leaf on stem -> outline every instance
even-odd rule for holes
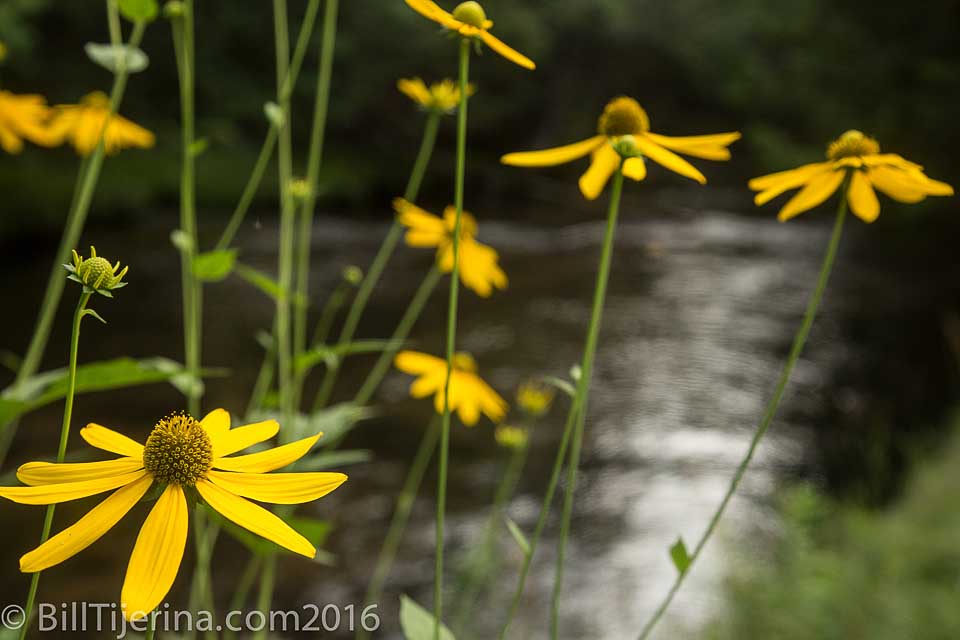
[[[84,47],[85,53],[91,61],[113,73],[118,72],[121,61],[125,61],[125,68],[128,73],[137,73],[146,69],[149,65],[149,59],[146,53],[137,47],[133,47],[129,45],[117,45],[88,42]]]
[[[401,594],[400,599],[401,603],[400,610],[400,622],[403,633],[406,640],[433,640],[436,623],[433,614],[426,610],[405,594]],[[454,634],[444,625],[440,624],[439,640],[455,640]]]
[[[678,537],[677,541],[670,547],[669,552],[674,565],[680,574],[685,573],[691,562],[686,546],[682,538]]]

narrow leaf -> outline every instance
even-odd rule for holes
[[[512,519],[507,516],[504,516],[504,520],[507,528],[526,557],[530,554],[530,545],[526,537],[516,523]]]
[[[117,45],[88,42],[84,47],[84,51],[91,61],[113,73],[118,71],[121,61],[125,61],[127,73],[137,73],[146,69],[149,64],[149,58],[141,49],[127,45]]]
[[[148,22],[154,20],[158,13],[158,4],[156,0],[117,0],[120,12],[124,17],[133,22]]]
[[[203,253],[195,257],[193,261],[193,271],[195,276],[200,280],[206,282],[218,282],[223,280],[233,271],[236,261],[236,255],[237,253],[235,249],[227,249]]]
[[[432,614],[403,593],[400,597],[401,604],[400,609],[400,622],[403,633],[406,640],[434,640],[435,619]],[[444,625],[440,624],[439,640],[455,640],[454,634]]]
[[[680,574],[685,573],[691,562],[687,549],[684,542],[681,537],[678,537],[677,541],[670,547],[669,552],[674,565]]]

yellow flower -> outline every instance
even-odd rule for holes
[[[321,434],[253,454],[231,456],[276,435],[280,425],[272,420],[231,429],[229,413],[217,408],[200,421],[181,413],[159,420],[144,445],[106,427],[89,423],[80,434],[89,445],[123,456],[109,461],[77,463],[29,462],[18,469],[16,477],[28,487],[0,487],[0,496],[22,504],[47,505],[83,498],[113,490],[112,494],[74,524],[20,558],[21,572],[38,572],[67,560],[100,538],[144,497],[153,484],[163,489],[140,531],[131,556],[121,594],[121,605],[126,619],[135,620],[144,617],[164,600],[176,577],[182,559],[188,531],[188,495],[196,492],[207,505],[229,520],[293,552],[312,558],[317,552],[311,543],[272,513],[249,500],[282,504],[297,504],[315,500],[333,491],[347,479],[340,473],[268,473],[294,462],[309,452]]]
[[[58,105],[49,124],[48,134],[53,144],[61,144],[68,139],[80,155],[88,157],[96,148],[105,125],[104,142],[106,154],[114,154],[122,149],[132,147],[149,148],[153,146],[155,141],[153,133],[117,114],[107,123],[110,110],[110,101],[106,94],[98,91],[90,93],[83,97],[79,105]]]
[[[867,223],[873,222],[879,216],[880,206],[874,188],[879,190],[895,200],[906,203],[917,203],[929,196],[951,196],[954,192],[950,185],[928,178],[923,172],[923,167],[907,160],[896,154],[881,154],[878,142],[856,130],[848,130],[828,146],[826,162],[808,164],[797,168],[752,179],[749,183],[750,189],[760,192],[755,196],[755,203],[760,206],[791,189],[804,187],[787,202],[778,215],[779,221],[785,221],[824,202],[836,191],[849,175],[849,181],[846,196],[852,212]]]
[[[408,246],[420,248],[437,248],[437,263],[442,272],[451,273],[453,265],[453,231],[455,226],[456,212],[454,207],[448,205],[442,219],[400,198],[396,198],[392,203],[401,223],[408,228],[405,239]],[[494,288],[505,289],[508,284],[507,276],[498,263],[498,253],[494,249],[475,240],[477,225],[475,218],[467,212],[462,212],[458,252],[460,261],[459,276],[464,285],[483,297],[490,297]]]
[[[525,167],[553,166],[570,162],[592,153],[591,165],[579,180],[580,190],[586,198],[592,200],[598,197],[611,176],[622,163],[623,175],[639,182],[647,176],[643,156],[678,174],[705,184],[707,180],[699,170],[671,150],[690,156],[712,160],[726,160],[730,158],[728,146],[741,137],[738,132],[682,137],[669,137],[651,132],[649,119],[644,109],[632,98],[621,96],[608,103],[598,121],[598,135],[570,145],[538,151],[510,153],[500,159],[504,164]]]
[[[85,291],[99,293],[107,297],[113,297],[110,292],[115,289],[125,287],[128,283],[121,281],[127,273],[129,268],[124,266],[121,271],[119,261],[114,265],[104,258],[97,255],[95,247],[91,246],[91,258],[84,259],[76,251],[72,250],[73,265],[63,265],[70,274],[67,278],[83,285]]]
[[[473,426],[478,422],[481,413],[496,423],[505,417],[508,405],[493,389],[476,374],[477,366],[473,358],[467,353],[459,352],[455,355],[449,387],[450,391],[450,412],[456,411],[464,425]],[[442,413],[444,409],[444,388],[447,372],[446,360],[423,353],[405,350],[397,354],[393,363],[399,370],[418,377],[410,386],[410,395],[415,398],[422,398],[434,394],[435,408],[438,413]]]
[[[448,79],[433,83],[428,87],[420,77],[399,79],[396,88],[427,111],[443,114],[450,114],[456,109],[460,102],[460,91],[454,80]],[[472,96],[476,90],[472,83],[467,84],[467,95]]]
[[[498,444],[509,449],[520,449],[526,446],[529,438],[528,431],[523,428],[510,425],[498,425],[495,430],[495,439]]]
[[[24,139],[45,146],[56,146],[57,143],[50,143],[49,137],[45,124],[51,110],[46,104],[45,99],[39,95],[16,95],[6,91],[0,91],[0,145],[7,153],[16,154],[22,151]]]
[[[555,395],[555,391],[553,388],[541,383],[533,381],[527,381],[518,388],[517,393],[517,404],[526,413],[534,417],[541,417],[548,412]]]
[[[510,47],[488,32],[493,26],[493,22],[487,18],[482,6],[477,2],[470,0],[460,3],[454,10],[452,14],[444,10],[431,0],[405,0],[408,5],[423,16],[440,24],[448,29],[468,38],[477,38],[486,44],[493,50],[508,60],[520,66],[530,70],[535,69],[535,63],[531,60]]]

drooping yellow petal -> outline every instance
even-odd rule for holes
[[[867,223],[875,221],[879,215],[880,209],[879,202],[869,180],[863,171],[853,171],[848,188],[847,197],[849,204],[853,213]]]
[[[670,170],[681,175],[692,179],[702,184],[706,184],[707,180],[703,174],[688,162],[679,156],[655,143],[645,134],[638,134],[635,138],[636,143],[641,152],[648,158]]]
[[[124,456],[143,458],[143,446],[130,438],[117,432],[97,424],[91,423],[81,429],[80,435],[87,443],[94,447]]]
[[[769,185],[754,197],[754,201],[757,206],[761,206],[785,192],[801,186],[819,174],[833,170],[831,163],[824,163],[815,164],[784,172],[779,173],[776,181],[764,180],[762,184]],[[755,179],[748,184],[754,189],[754,181],[763,179]]]
[[[243,498],[221,488],[207,480],[200,480],[195,487],[209,506],[234,523],[291,551],[312,558],[316,555],[316,550],[310,542],[271,512]]]
[[[409,229],[406,236],[406,241],[409,246],[420,247],[435,247],[442,243],[447,236],[447,231],[443,219],[401,198],[394,198],[393,207],[398,216],[398,221]]]
[[[242,426],[220,435],[215,439],[211,438],[214,458],[220,458],[237,452],[274,437],[279,432],[279,423],[275,420],[268,420],[257,423]]]
[[[570,162],[585,156],[594,151],[606,142],[606,136],[598,135],[591,138],[564,146],[537,151],[517,152],[509,153],[501,157],[501,162],[506,165],[524,167],[534,167],[553,166]]]
[[[491,49],[499,54],[506,59],[520,66],[529,70],[533,70],[537,67],[534,62],[524,55],[515,50],[494,36],[484,29],[479,34],[484,43],[488,45]]]
[[[0,496],[21,504],[40,505],[55,504],[78,499],[105,492],[125,485],[134,482],[148,474],[142,470],[123,474],[90,480],[25,487],[0,487]]]
[[[793,186],[798,186],[804,182],[812,175],[830,166],[829,162],[818,162],[805,165],[800,167],[765,175],[751,179],[748,183],[748,187],[752,190],[757,191],[763,191],[774,188],[786,181],[795,181],[800,180]]]
[[[20,560],[20,571],[26,573],[38,572],[63,562],[81,551],[97,540],[115,525],[147,492],[154,480],[145,474],[142,478],[120,488],[98,505],[92,509],[73,525],[65,529],[35,549],[22,556]]]
[[[507,285],[507,277],[498,264],[498,254],[493,248],[466,237],[460,245],[460,262],[459,275],[464,285],[472,290],[482,297],[488,297],[492,294],[493,288],[504,289]],[[450,261],[452,265],[452,249],[450,255]]]
[[[616,171],[620,164],[620,157],[609,144],[604,144],[593,153],[591,165],[579,180],[579,188],[586,199],[593,200],[599,196],[612,174]]]
[[[812,178],[801,191],[788,201],[778,214],[778,218],[782,223],[801,213],[817,206],[826,200],[835,192],[842,182],[845,174],[843,169],[821,173]]]
[[[170,484],[159,498],[142,526],[129,562],[121,594],[121,603],[125,617],[129,620],[137,620],[144,617],[161,603],[171,588],[178,572],[183,555],[188,531],[188,512],[186,500],[181,487],[176,484]]]
[[[888,196],[900,202],[907,203],[915,203],[924,200],[927,195],[922,184],[910,178],[904,170],[887,165],[871,166],[867,172],[867,176],[875,187]]]
[[[687,155],[710,160],[722,161],[730,159],[730,151],[726,148],[741,137],[740,132],[733,132],[693,136],[683,136],[679,137],[667,136],[649,132],[645,134],[650,140],[663,147]]]
[[[646,168],[646,164],[641,157],[632,157],[626,159],[623,164],[621,169],[624,176],[633,180],[638,181],[644,180],[647,174]]]
[[[445,381],[446,371],[446,368],[423,374],[412,383],[409,390],[411,398],[423,398],[442,390]]]
[[[118,459],[98,462],[69,463],[31,462],[20,466],[17,471],[17,478],[26,485],[34,486],[85,481],[115,476],[137,471],[143,468],[143,460],[139,457],[126,457]]]
[[[898,154],[888,153],[883,154],[871,154],[862,157],[863,162],[868,166],[880,166],[885,165],[907,170],[912,169],[923,170],[922,166],[916,163],[907,160]]]
[[[450,29],[458,30],[465,24],[453,18],[451,14],[447,12],[430,0],[405,0],[410,7],[425,17],[438,23]]]
[[[423,80],[418,77],[413,78],[406,78],[398,80],[397,85],[398,90],[422,106],[428,106],[431,101],[431,95]]]
[[[207,433],[212,440],[226,433],[230,430],[230,416],[228,412],[221,407],[210,412],[200,421],[200,425]]]
[[[293,463],[307,454],[323,434],[319,434],[256,453],[232,457],[223,457],[214,459],[212,464],[214,468],[232,471],[255,473],[264,473],[278,469]]]
[[[394,360],[395,367],[404,372],[410,374],[418,374],[427,373],[438,369],[446,371],[446,361],[428,354],[407,350],[398,353]]]
[[[208,473],[208,479],[221,488],[237,495],[261,502],[280,504],[300,504],[321,498],[334,490],[347,480],[347,476],[341,473],[325,472],[281,473],[249,473],[223,472],[212,470]]]

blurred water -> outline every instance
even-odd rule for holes
[[[666,550],[680,534],[692,546],[718,502],[768,398],[815,279],[829,231],[823,217],[789,225],[717,212],[648,215],[626,206],[618,238],[593,387],[570,547],[562,624],[564,638],[632,638],[675,576]],[[937,283],[916,284],[903,264],[874,265],[873,254],[851,251],[863,230],[853,226],[842,248],[836,276],[780,414],[716,537],[680,593],[658,638],[671,638],[698,625],[717,610],[730,543],[751,549],[756,532],[777,528],[769,500],[779,480],[805,468],[816,453],[811,435],[831,416],[837,395],[831,383],[852,362],[867,362],[890,332],[862,337],[845,331],[851,320],[908,313],[910,318],[925,318]],[[476,355],[483,376],[509,398],[520,381],[534,375],[564,375],[579,357],[587,320],[603,224],[596,221],[554,228],[502,222],[483,223],[480,238],[498,248],[511,281],[509,290],[484,301],[464,291],[458,345]],[[407,399],[408,377],[394,372],[380,389],[377,417],[362,424],[345,445],[373,450],[374,461],[348,469],[351,481],[304,512],[334,520],[337,529],[326,548],[337,557],[334,568],[284,560],[277,589],[277,604],[293,607],[308,603],[359,604],[398,491],[431,411],[430,404]],[[171,222],[160,220],[139,227],[92,231],[100,253],[130,261],[130,285],[113,300],[95,303],[110,325],[85,324],[81,360],[128,354],[180,356],[179,265],[165,237]],[[260,356],[253,333],[269,326],[272,310],[267,298],[235,278],[208,288],[204,362],[233,368],[232,378],[210,381],[205,405],[242,411]],[[452,440],[448,527],[450,567],[478,542],[506,456],[493,442],[491,425],[483,423],[470,430],[456,424]],[[99,543],[43,578],[43,594],[47,601],[116,599],[133,538],[144,514],[133,513]],[[377,637],[400,638],[395,624],[398,594],[407,593],[425,605],[431,604],[434,475],[427,477],[381,607],[386,627]],[[367,265],[387,227],[334,217],[319,220],[314,239],[313,300],[322,300],[345,264]],[[79,397],[75,413],[79,424],[93,419],[143,437],[155,418],[179,407],[179,396],[167,386]],[[362,337],[386,337],[432,258],[431,252],[400,249],[359,330]],[[560,398],[550,416],[535,432],[530,460],[508,513],[526,532],[533,529],[567,405]],[[512,637],[545,638],[557,527],[554,517],[538,553]],[[504,571],[468,610],[475,637],[490,638],[498,629],[521,557],[505,528],[499,542]],[[1,503],[2,521],[28,524],[5,529],[0,566],[11,577],[19,554],[36,540],[41,510]],[[27,418],[13,453],[16,463],[49,452],[59,424],[59,406]],[[48,251],[3,258],[6,290],[31,291],[42,285]],[[240,237],[241,260],[272,272],[276,239],[274,227],[256,223]],[[413,334],[414,348],[441,353],[446,295],[436,293]],[[224,539],[214,564],[221,594],[233,585],[247,556],[234,542]],[[347,399],[370,363],[358,356],[346,366],[337,393]],[[23,315],[5,319],[12,343],[24,344],[31,329],[32,305]],[[856,292],[873,291],[878,277],[894,291],[866,311]],[[3,602],[19,602],[27,581],[16,575],[0,587]],[[74,520],[86,505],[58,509],[58,522]],[[51,353],[62,353],[66,321],[60,320]],[[849,410],[865,397],[863,388],[847,386]],[[187,588],[184,569],[172,597],[180,602]]]

